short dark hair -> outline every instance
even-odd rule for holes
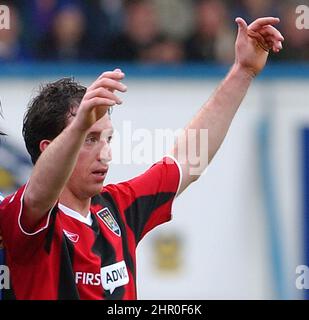
[[[23,135],[26,147],[31,157],[33,164],[35,164],[41,153],[39,145],[43,139],[52,140],[58,136],[64,129],[67,125],[67,122],[70,115],[73,115],[74,109],[78,108],[81,101],[86,92],[86,87],[80,85],[71,78],[64,78],[57,81],[53,82],[41,87],[39,93],[29,104],[23,120]]]

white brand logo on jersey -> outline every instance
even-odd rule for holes
[[[74,243],[77,243],[79,239],[79,235],[77,234],[75,234],[63,229],[63,231],[67,238]]]
[[[101,276],[103,287],[105,290],[109,290],[111,295],[115,289],[116,288],[125,285],[129,283],[129,278],[126,266],[125,261],[123,261],[101,268]]]

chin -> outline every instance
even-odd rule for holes
[[[102,185],[98,186],[95,187],[90,190],[89,191],[89,197],[93,197],[101,193],[103,187],[103,183]]]

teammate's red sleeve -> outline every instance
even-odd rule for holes
[[[136,244],[143,238],[145,234],[155,227],[171,219],[172,203],[178,191],[181,181],[181,167],[173,157],[168,156],[154,165],[144,173],[137,177],[128,181],[113,185],[109,185],[103,188],[103,192],[109,192],[115,201],[121,214],[126,222],[127,226],[132,230],[135,236]]]
[[[39,247],[43,245],[47,230],[49,225],[51,213],[52,210],[44,216],[31,232],[27,231],[23,227],[23,197],[26,186],[24,186],[16,191],[16,193],[4,199],[0,206],[0,227],[3,237],[5,246],[16,262],[24,263],[23,262],[31,258],[33,254]]]

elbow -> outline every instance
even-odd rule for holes
[[[198,181],[201,176],[201,174],[196,174],[198,175],[192,175],[191,177],[191,181],[189,182],[193,183],[197,181]]]
[[[199,179],[200,176],[198,175],[193,175],[195,176],[190,176],[188,179],[188,177],[182,181],[181,185],[178,191],[177,196],[178,196],[192,184]]]

